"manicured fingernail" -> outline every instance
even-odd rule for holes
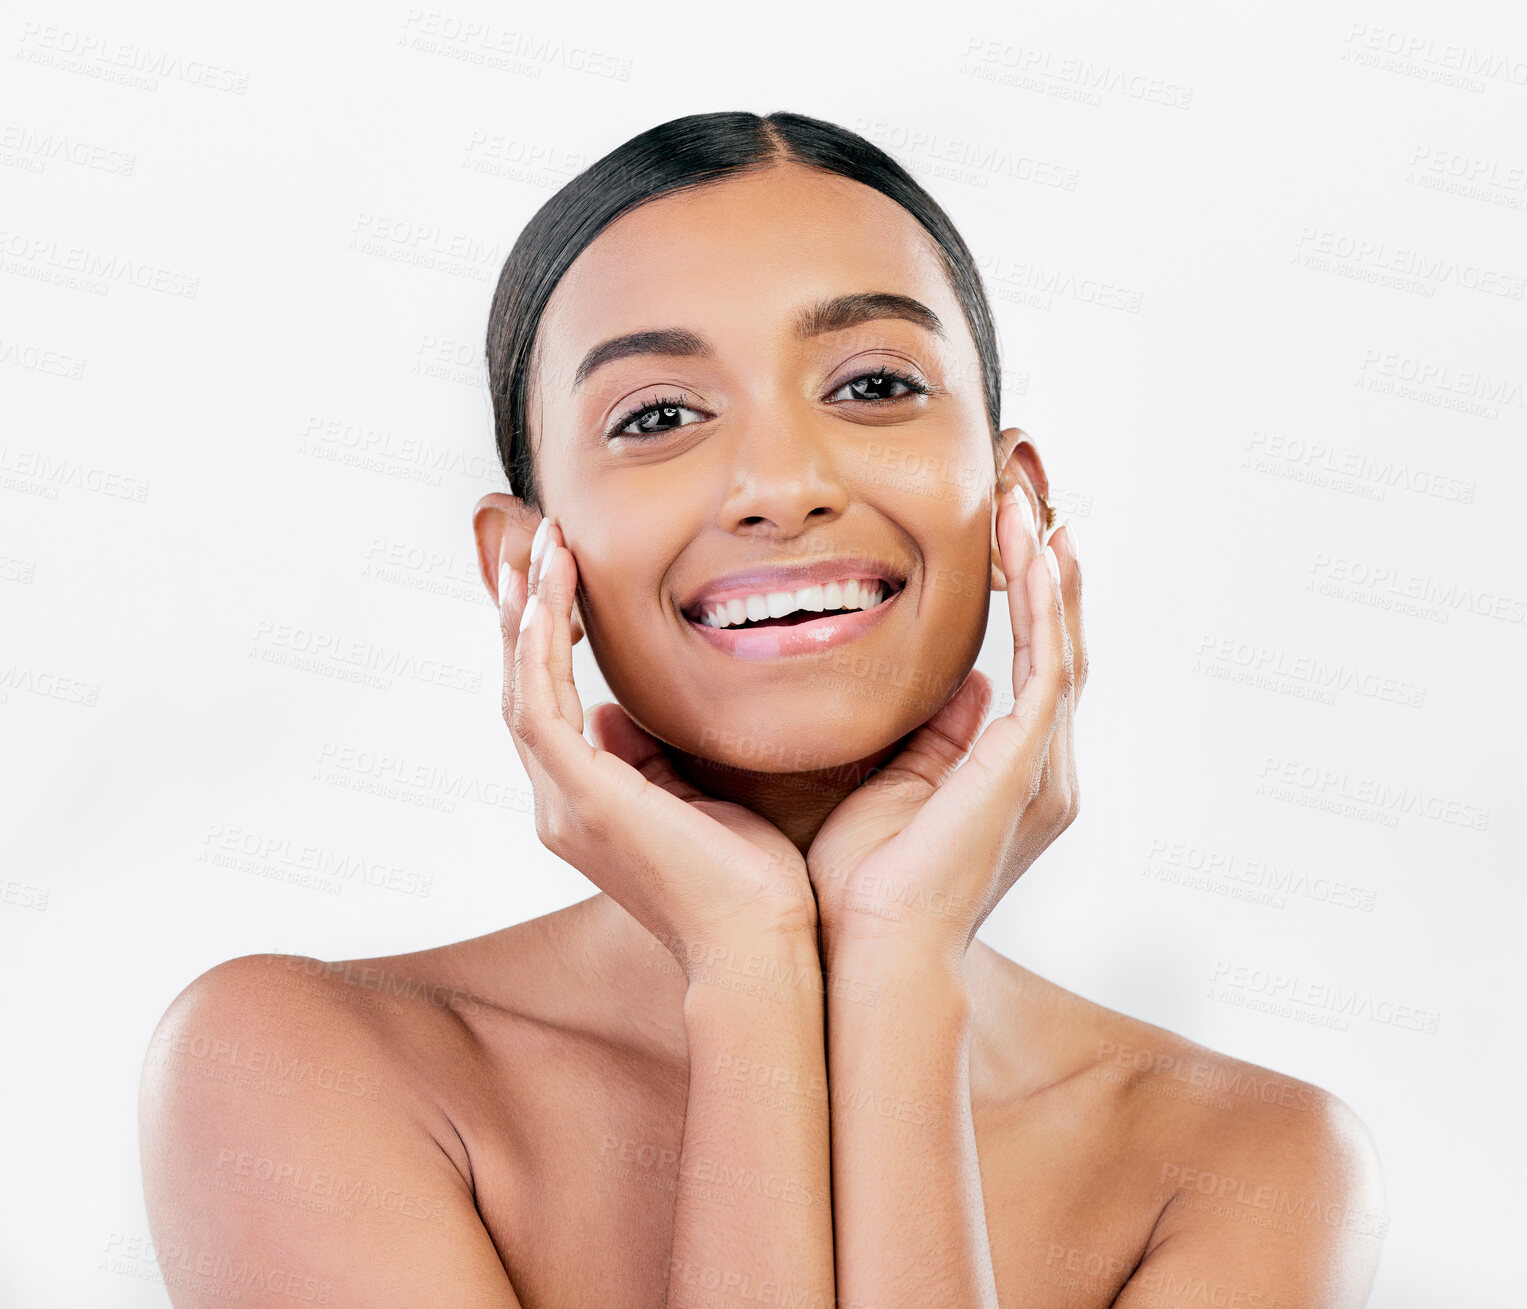
[[[1052,546],[1047,544],[1043,551],[1047,565],[1058,588],[1060,584],[1060,575],[1058,559]]]
[[[1067,534],[1067,542],[1068,548],[1074,559],[1079,560],[1079,552],[1077,548],[1077,534],[1074,522],[1068,519],[1062,528]]]
[[[546,550],[541,557],[537,575],[537,584],[539,588],[544,581],[555,553],[555,550]]]
[[[1031,535],[1035,530],[1035,523],[1032,509],[1020,486],[1016,485],[1007,493],[1007,498],[1019,507],[1024,519],[1027,523]]]
[[[512,580],[513,571],[507,561],[501,561],[498,577],[498,602],[501,609],[506,605]]]
[[[523,632],[529,624],[532,619],[537,607],[539,596],[532,593],[528,598],[519,625],[519,630]]]
[[[533,537],[530,555],[532,565],[538,562],[547,537],[550,519],[543,517]]]

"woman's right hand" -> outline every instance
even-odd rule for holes
[[[588,711],[593,746],[584,737],[584,711],[573,679],[571,616],[577,585],[577,563],[554,522],[547,522],[542,553],[531,560],[529,578],[501,560],[498,584],[505,651],[503,714],[534,790],[537,836],[547,848],[586,875],[672,951],[688,976],[701,948],[755,943],[768,935],[807,933],[815,944],[816,905],[803,857],[785,834],[753,810],[706,795],[679,775],[660,742],[636,725],[618,704],[606,702]]]

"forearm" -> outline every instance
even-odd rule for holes
[[[832,1309],[834,1302],[833,1238],[823,1000],[814,938],[769,937],[746,948],[758,958],[761,981],[756,991],[726,989],[700,974],[691,980],[684,1007],[690,1071],[667,1299],[670,1307],[788,1303],[806,1309]]]
[[[970,1101],[971,999],[955,966],[897,956],[884,942],[858,949],[848,945],[833,952],[828,966],[833,977],[858,979],[877,996],[873,1006],[833,997],[844,987],[828,988],[828,1063],[832,1102],[832,1153],[838,1293],[844,1305],[884,1309],[935,1304],[956,1309],[995,1309],[997,1304]]]

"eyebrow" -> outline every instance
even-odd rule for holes
[[[802,340],[849,328],[878,319],[895,318],[909,321],[946,340],[948,336],[940,319],[931,309],[912,297],[894,293],[868,292],[847,294],[822,300],[798,312],[794,325],[796,338]],[[597,369],[623,358],[648,354],[675,357],[712,357],[714,346],[704,337],[686,328],[664,328],[638,331],[613,337],[595,346],[585,355],[574,376],[571,391],[576,392]]]

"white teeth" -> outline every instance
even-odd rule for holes
[[[731,598],[701,608],[700,620],[708,626],[724,628],[769,618],[782,618],[798,611],[815,612],[870,609],[879,604],[887,593],[887,583],[870,579],[850,579],[809,586],[793,592],[778,591]]]

